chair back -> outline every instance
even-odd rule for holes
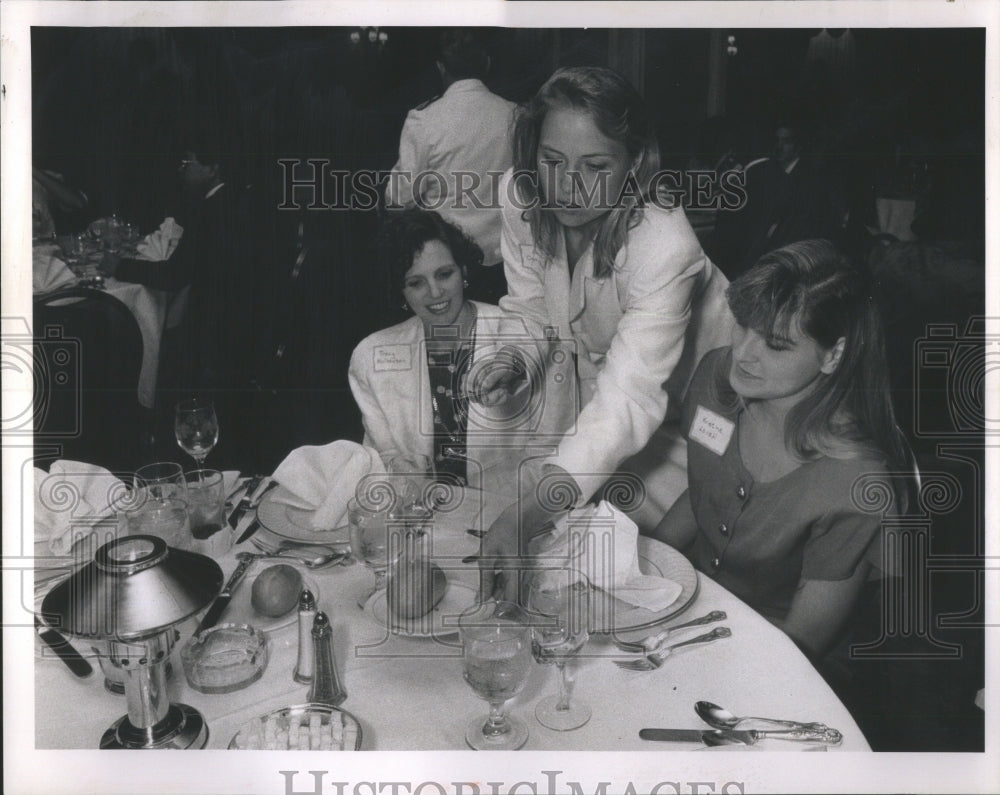
[[[143,342],[137,319],[121,301],[101,290],[83,287],[71,287],[36,297],[33,303],[34,387],[34,429],[36,446],[57,445],[61,456],[124,471],[134,468],[139,462],[146,420],[137,391],[143,356]]]

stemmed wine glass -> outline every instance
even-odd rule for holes
[[[462,614],[459,620],[460,635],[463,645],[463,674],[466,681],[479,697],[489,702],[490,710],[487,717],[477,716],[467,725],[466,740],[470,747],[479,750],[516,750],[527,742],[528,730],[523,720],[505,713],[505,702],[522,690],[529,674],[531,663],[531,628],[523,611],[516,605],[509,603],[486,602]]]
[[[540,569],[531,573],[528,577],[526,606],[531,613],[532,635],[532,653],[537,662],[543,664],[555,664],[559,672],[559,695],[544,698],[536,706],[535,715],[540,724],[554,730],[567,731],[581,727],[588,722],[592,714],[590,706],[577,700],[571,704],[572,681],[567,672],[567,662],[582,649],[588,638],[590,584],[581,573],[567,569]]]
[[[175,408],[175,436],[179,446],[197,461],[197,469],[203,469],[205,458],[218,442],[219,434],[219,426],[213,403],[200,399],[190,399],[178,403]]]

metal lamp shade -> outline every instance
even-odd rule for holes
[[[114,640],[134,640],[156,635],[192,616],[211,602],[221,589],[224,574],[218,564],[206,556],[170,547],[160,537],[137,535],[116,539],[100,547],[91,562],[54,588],[43,600],[42,611],[46,621],[69,634],[83,638]]]

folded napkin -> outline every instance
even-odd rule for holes
[[[570,512],[559,520],[551,537],[544,539],[544,547],[536,552],[540,555],[566,559],[571,570],[584,575],[595,588],[605,591],[620,601],[655,612],[665,609],[677,599],[682,589],[681,585],[665,578],[643,574],[639,568],[638,549],[638,529],[635,523],[611,504],[602,501],[596,506],[591,505]]]
[[[99,530],[113,532],[116,526],[116,511],[127,492],[125,484],[104,468],[86,463],[67,460],[59,460],[52,463],[48,473],[38,468],[34,470],[34,507],[35,553],[37,557],[68,555],[75,544]]]
[[[136,259],[155,261],[163,261],[169,259],[173,253],[183,234],[183,228],[177,223],[173,217],[167,217],[161,224],[159,228],[145,237],[136,246]]]
[[[275,497],[294,507],[315,512],[310,522],[313,529],[319,532],[343,526],[347,523],[347,502],[354,494],[359,481],[368,474],[384,474],[384,467],[377,451],[346,440],[339,440],[324,446],[304,446],[292,451],[276,469],[272,477],[289,493],[275,492]]]
[[[62,287],[76,284],[77,278],[64,262],[57,256],[58,246],[35,246],[33,250],[33,293],[44,293],[53,291]]]

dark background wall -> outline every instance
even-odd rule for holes
[[[114,212],[149,232],[175,205],[173,189],[178,153],[187,141],[208,131],[218,137],[232,178],[255,184],[265,207],[248,232],[262,238],[261,256],[273,258],[274,285],[261,286],[274,301],[274,316],[294,317],[281,384],[294,407],[282,417],[285,446],[360,434],[358,418],[345,387],[349,353],[362,336],[397,319],[399,297],[390,295],[386,277],[375,268],[372,247],[380,215],[374,211],[267,212],[280,203],[283,184],[279,158],[325,157],[338,169],[388,169],[395,161],[399,132],[408,109],[441,93],[434,61],[436,28],[382,28],[388,41],[369,43],[366,28],[33,28],[32,43],[34,162],[60,171],[91,195],[88,217],[65,218],[63,228]],[[558,65],[610,64],[639,84],[657,122],[665,166],[683,167],[712,158],[729,148],[746,155],[768,152],[775,122],[790,115],[808,123],[817,147],[841,165],[859,215],[870,217],[879,165],[903,147],[938,160],[940,178],[957,184],[935,219],[953,215],[950,234],[982,238],[984,35],[980,30],[853,30],[855,57],[846,69],[810,60],[811,29],[727,30],[482,29],[493,57],[490,88],[514,101],[526,100]],[[283,279],[294,257],[293,236],[300,218],[312,243],[310,259],[295,291],[284,290]],[[733,37],[735,52],[712,50],[712,36]]]

